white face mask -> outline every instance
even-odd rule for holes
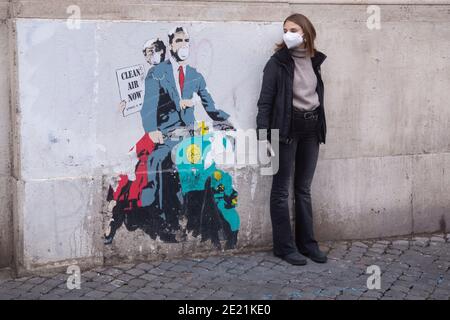
[[[188,58],[189,54],[189,46],[185,46],[181,47],[177,52],[178,56],[181,60],[186,60]]]
[[[296,32],[287,32],[283,34],[283,39],[285,43],[288,48],[289,49],[293,48],[299,45],[303,42],[303,36]]]
[[[159,64],[161,61],[161,53],[156,53],[152,55],[150,59],[150,63],[153,65]]]

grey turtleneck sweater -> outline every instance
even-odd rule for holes
[[[317,108],[320,104],[316,89],[317,83],[317,79],[312,66],[311,58],[307,52],[307,49],[298,46],[289,50],[295,63],[294,73],[293,94],[293,106],[303,111],[311,111]]]

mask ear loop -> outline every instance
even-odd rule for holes
[[[305,34],[304,33],[300,35],[302,37],[302,41],[305,42],[306,42]]]

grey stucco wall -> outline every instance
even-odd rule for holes
[[[0,167],[0,268],[11,265],[13,251],[12,242],[13,232],[11,192],[11,154],[10,150],[11,142],[10,91],[10,79],[9,74],[10,70],[9,49],[8,22],[7,18],[8,14],[8,6],[6,1],[0,1],[0,72],[2,76],[0,78]]]
[[[120,28],[124,21],[133,20],[136,25],[149,21],[196,23],[203,22],[242,21],[244,30],[253,23],[259,27],[254,34],[264,47],[254,59],[251,68],[256,71],[246,75],[248,90],[234,92],[238,100],[248,102],[240,115],[253,120],[256,114],[256,102],[263,64],[270,54],[270,47],[277,38],[277,22],[281,33],[281,22],[290,12],[302,12],[312,20],[318,32],[317,47],[329,57],[321,68],[325,84],[325,99],[328,128],[327,144],[321,146],[320,158],[313,185],[313,201],[316,231],[320,239],[344,239],[369,238],[435,231],[446,228],[450,221],[450,198],[447,193],[450,186],[449,94],[450,84],[450,5],[448,1],[432,1],[416,3],[412,1],[379,2],[381,10],[381,30],[369,30],[366,25],[368,3],[355,4],[351,1],[328,1],[324,4],[310,4],[299,1],[248,2],[192,1],[153,2],[147,1],[111,2],[106,5],[100,1],[12,1],[10,20],[15,25],[39,19],[67,19],[67,5],[78,3],[82,11],[82,20],[97,20],[107,22]],[[49,265],[63,265],[73,263],[96,264],[117,259],[158,259],[162,257],[211,252],[210,245],[192,241],[181,244],[168,244],[150,240],[143,233],[120,230],[113,246],[103,247],[101,240],[105,219],[105,202],[106,191],[104,167],[113,167],[105,155],[83,172],[65,168],[63,159],[45,158],[45,151],[56,147],[43,140],[61,128],[47,123],[45,130],[35,130],[35,111],[29,113],[30,92],[40,101],[36,106],[45,107],[46,98],[55,96],[22,89],[45,72],[45,61],[39,73],[27,73],[12,90],[18,94],[12,100],[18,107],[11,120],[0,119],[0,160],[1,200],[9,205],[0,209],[0,222],[12,225],[10,210],[12,205],[7,187],[10,180],[9,125],[18,121],[14,126],[18,133],[13,142],[14,152],[14,216],[16,263],[20,269],[33,269]],[[269,195],[271,178],[259,176],[256,168],[248,167],[236,170],[236,183],[239,193],[239,207],[242,223],[239,239],[239,250],[270,245]],[[115,132],[121,123],[112,115],[107,116],[111,127],[101,127],[91,108],[80,109],[84,112],[74,114],[73,122],[86,121],[90,123],[82,135],[104,142],[109,131],[112,143],[117,143]],[[9,112],[9,80],[1,78],[0,88],[5,94],[0,102],[1,111]],[[88,32],[76,35],[78,41],[95,47],[103,40]],[[211,84],[211,90],[219,101],[226,101],[228,94]],[[37,61],[26,51],[15,53],[25,64]],[[12,57],[1,54],[3,60],[20,75],[21,65],[15,66]],[[12,230],[2,229],[3,244],[11,243]],[[35,139],[37,152],[25,152],[29,138]],[[0,255],[11,257],[11,245],[0,245]],[[6,22],[0,26],[0,36],[7,38]],[[82,158],[97,150],[90,149],[74,155]],[[6,40],[0,50],[7,52]],[[206,71],[214,78],[213,67]],[[60,200],[54,201],[58,194],[65,194]],[[87,101],[95,100],[96,96],[90,94]],[[76,132],[67,137],[77,140]],[[77,151],[73,145],[66,150]],[[55,138],[68,138],[63,134]]]

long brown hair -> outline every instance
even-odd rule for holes
[[[288,21],[295,23],[301,27],[304,33],[305,46],[310,56],[314,56],[315,47],[314,42],[316,38],[316,33],[315,29],[313,25],[307,17],[300,13],[296,13],[289,16],[284,20],[283,25]],[[276,44],[275,51],[277,51],[287,46],[282,40],[281,42]]]

